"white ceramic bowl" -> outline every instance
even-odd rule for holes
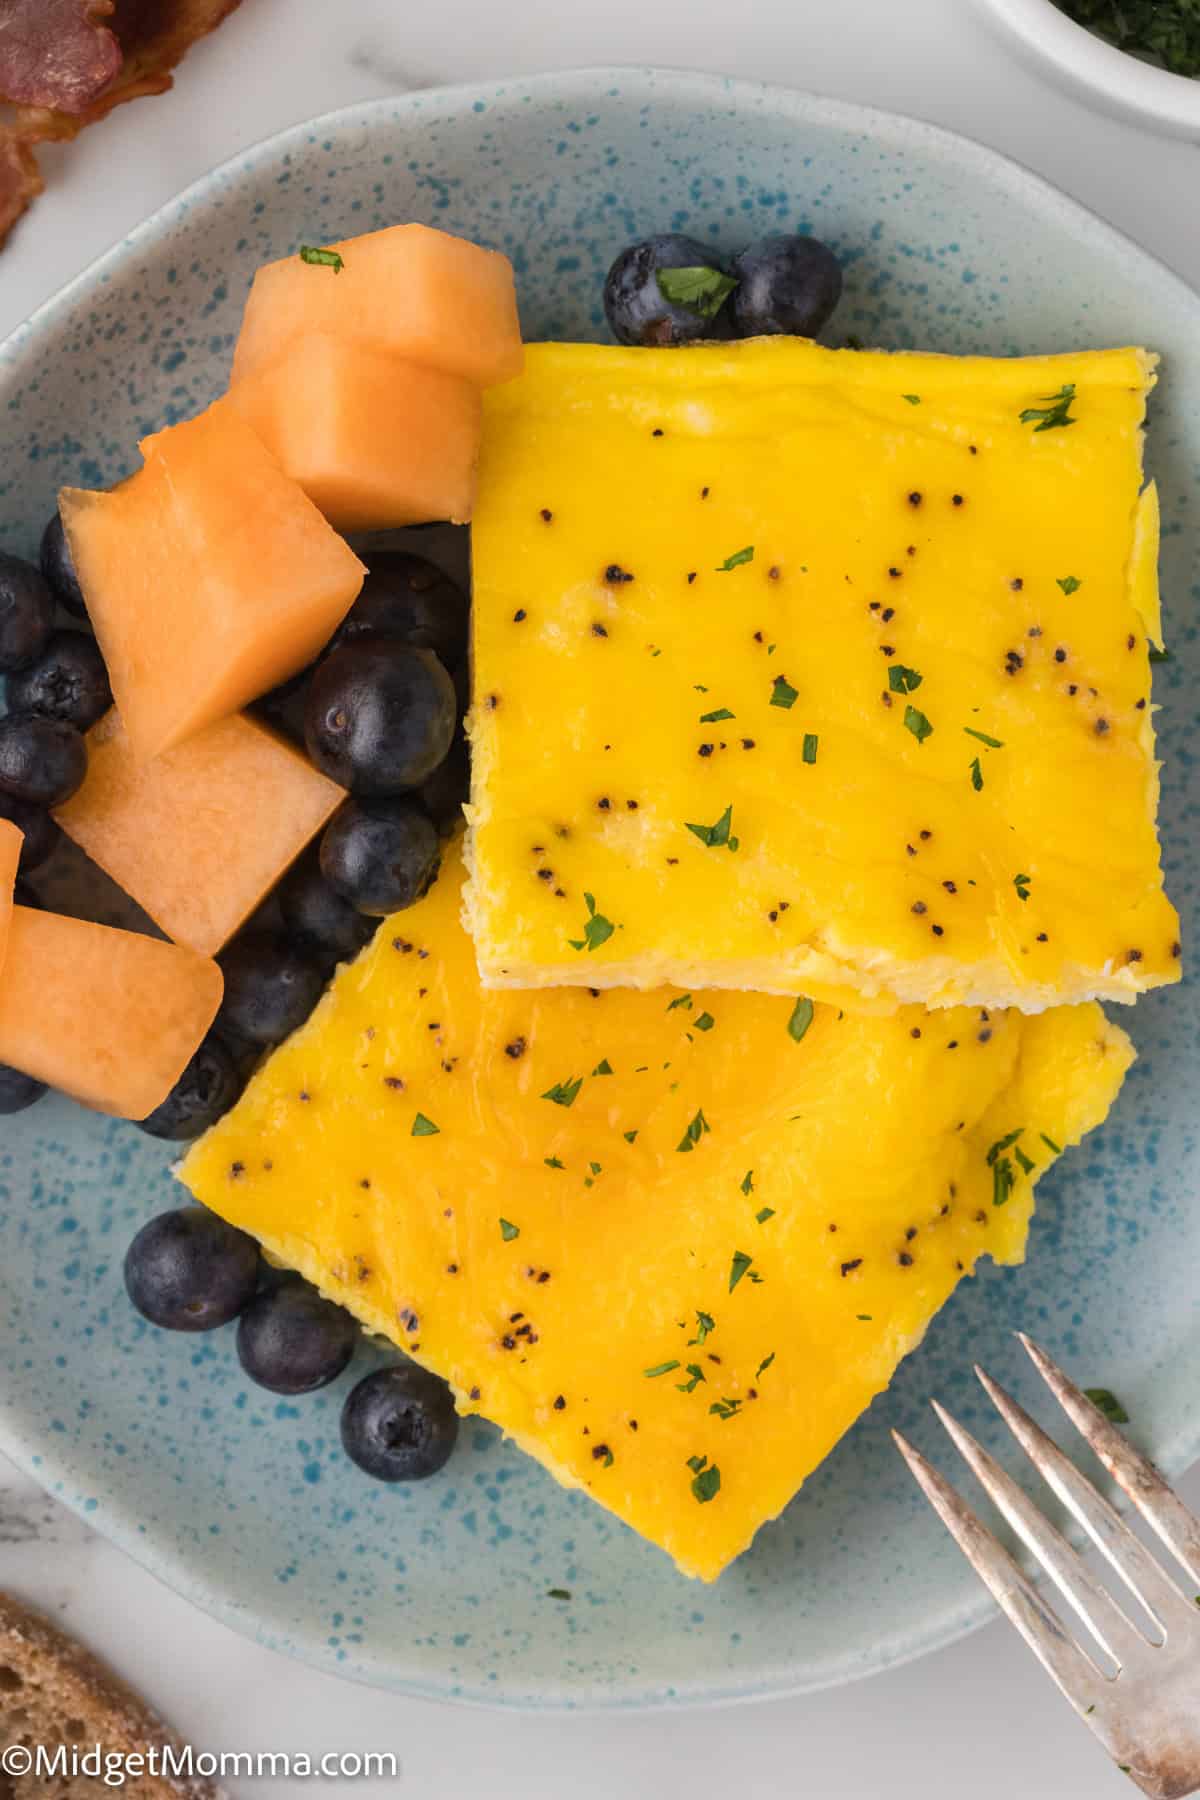
[[[1018,41],[1031,58],[1083,97],[1158,130],[1200,142],[1200,80],[1173,74],[1118,49],[1070,18],[1050,0],[979,0],[979,4]]]

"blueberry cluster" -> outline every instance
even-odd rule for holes
[[[236,1345],[239,1362],[252,1381],[274,1393],[296,1397],[328,1385],[344,1372],[358,1347],[358,1328],[350,1315],[298,1276],[274,1270],[263,1264],[256,1241],[203,1207],[191,1204],[161,1214],[142,1227],[127,1251],[124,1268],[126,1289],[133,1304],[148,1321],[164,1329],[186,1332],[208,1331],[237,1320]],[[410,1361],[382,1367],[360,1379],[347,1395],[341,1415],[341,1438],[346,1455],[372,1478],[393,1482],[426,1478],[442,1467],[454,1448],[459,1424],[448,1384]]]
[[[784,334],[815,337],[828,322],[841,296],[844,276],[836,255],[819,240],[804,234],[770,234],[755,240],[730,260],[711,245],[678,233],[655,235],[627,246],[612,264],[604,286],[603,305],[610,328],[620,344],[672,348],[692,342]]]

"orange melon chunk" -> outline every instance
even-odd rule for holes
[[[302,753],[245,714],[216,722],[176,748],[148,761],[138,760],[114,708],[88,733],[89,769],[84,785],[55,815],[63,830],[124,889],[172,939],[204,955],[214,955],[248,916],[345,798],[343,790],[312,767]]]
[[[304,334],[323,331],[461,376],[483,387],[515,377],[522,370],[523,356],[511,263],[503,255],[421,224],[403,224],[335,243],[328,249],[343,260],[340,269],[327,263],[306,262],[298,253],[261,267],[254,278],[234,356],[232,381],[239,382],[278,357],[285,346]]]
[[[354,600],[365,572],[362,564],[234,410],[219,401],[201,415],[143,440],[144,467],[109,493],[64,488],[59,505],[76,568],[110,676],[115,700],[134,751],[143,760],[170,749],[304,667],[325,643]]]
[[[13,903],[13,894],[20,854],[23,843],[23,833],[8,820],[0,819],[0,972],[4,967]]]
[[[96,1109],[140,1121],[167,1096],[213,1021],[222,996],[223,981],[216,963],[185,948],[152,938],[18,905],[13,908],[7,961],[0,982],[0,1060]]]
[[[295,339],[280,358],[234,385],[228,399],[335,528],[345,531],[381,529],[438,520],[469,521],[473,506],[482,412],[479,388],[462,378],[321,332]]]

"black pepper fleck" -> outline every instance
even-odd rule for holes
[[[1101,717],[1095,721],[1094,730],[1097,735],[1105,735],[1110,729],[1110,722],[1105,718]]]
[[[1141,961],[1143,957],[1142,949],[1132,948],[1127,953],[1127,961],[1130,963],[1136,963]]]
[[[840,1264],[842,1277],[845,1277],[860,1266],[864,1260],[860,1257]]]
[[[909,1035],[914,1039],[920,1039],[922,1035],[921,1027],[912,1027]]]
[[[614,563],[607,566],[604,572],[604,582],[609,585],[617,585],[632,582],[634,578],[633,574],[626,571],[619,565]]]
[[[933,935],[940,937],[944,934],[944,928],[939,924],[934,923],[931,927]]]
[[[907,496],[909,505],[915,508],[922,504],[922,494],[918,491],[912,491]]]
[[[914,1260],[912,1255],[907,1251],[900,1251],[897,1256],[897,1260],[900,1265],[904,1267],[912,1266]]]
[[[698,754],[703,758],[709,757],[713,754],[714,746],[711,742],[699,745]]]
[[[608,638],[608,633],[607,628],[601,623],[597,622],[593,622],[591,629],[592,635],[602,638]]]
[[[927,906],[924,901],[918,900],[911,906],[911,912],[919,916],[924,915],[927,911]]]
[[[540,517],[544,522],[549,523],[553,517],[553,513],[549,508],[543,507],[540,511]]]
[[[566,1400],[560,1393],[553,1402],[553,1408],[560,1411],[566,1408]]]
[[[954,494],[952,497],[952,504],[956,507],[961,507],[964,502],[964,496],[960,494]]]
[[[527,618],[526,609],[520,608],[513,614],[513,620],[518,623],[522,622]]]

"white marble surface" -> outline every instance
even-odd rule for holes
[[[445,0],[426,8],[384,0],[246,0],[239,14],[190,58],[172,98],[124,108],[79,147],[46,154],[47,191],[0,260],[0,336],[139,219],[216,161],[282,125],[356,99],[414,86],[586,63],[655,62],[771,79],[914,113],[970,133],[1030,164],[1122,227],[1200,286],[1200,235],[1194,221],[1200,150],[1154,138],[1085,109],[1022,66],[990,32],[974,0],[604,0]],[[1006,1627],[996,1624],[963,1645],[864,1685],[811,1699],[697,1714],[560,1719],[450,1710],[353,1687],[287,1662],[230,1634],[163,1589],[0,1463],[0,1583],[50,1609],[99,1648],[174,1719],[193,1744],[210,1749],[391,1750],[401,1758],[399,1783],[354,1783],[361,1800],[408,1791],[440,1799],[486,1793],[495,1800],[727,1792],[820,1800],[900,1800],[968,1794],[975,1800],[1098,1800],[1133,1792],[1106,1762]],[[239,1792],[299,1799],[304,1783],[267,1780]],[[1200,1505],[1200,1469],[1183,1490]]]

